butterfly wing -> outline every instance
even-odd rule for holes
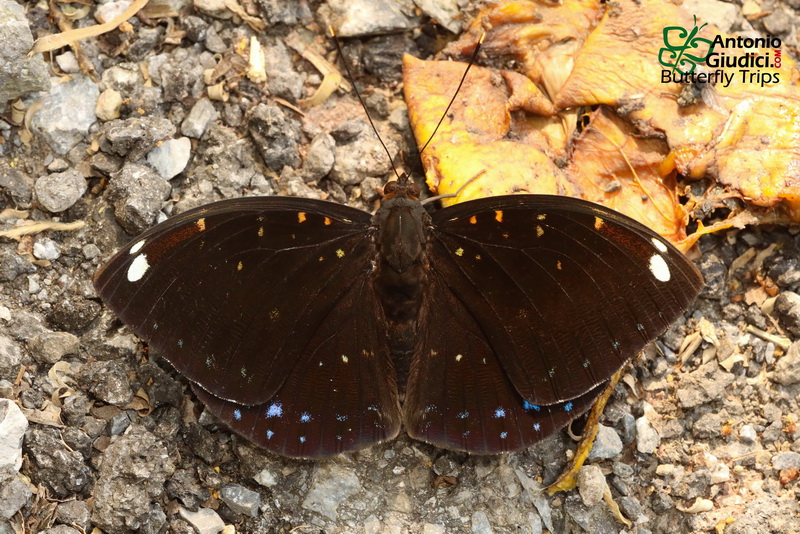
[[[702,287],[702,278],[693,264],[671,244],[641,224],[608,208],[578,199],[544,195],[517,195],[469,201],[434,213],[430,258],[432,277],[460,300],[518,393],[531,404],[551,406],[581,397],[601,384],[650,341],[659,335],[690,306]]]
[[[483,328],[458,295],[449,289],[444,278],[433,272],[429,290],[420,314],[417,347],[410,371],[403,408],[405,430],[414,438],[442,447],[477,454],[492,454],[516,450],[529,446],[553,433],[590,408],[595,399],[602,393],[605,383],[600,384],[572,400],[545,406],[528,402],[516,391]]]
[[[221,399],[196,386],[194,390],[200,400],[230,428],[265,449],[290,457],[319,458],[359,449],[372,444],[394,438],[400,430],[399,401],[384,331],[376,327],[384,313],[366,276],[353,281],[328,320],[323,323],[309,343],[309,351],[299,356],[298,361],[275,396],[268,403],[252,406],[244,406]]]
[[[134,332],[165,356],[182,374],[216,397],[245,405],[261,405],[275,396],[303,355],[311,355],[324,346],[318,335],[335,322],[342,306],[349,307],[348,292],[354,281],[367,276],[374,252],[368,234],[371,215],[356,209],[314,200],[274,197],[249,197],[215,203],[181,214],[145,232],[111,258],[95,277],[95,287],[100,297]]]

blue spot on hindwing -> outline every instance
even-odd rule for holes
[[[523,406],[524,410],[529,411],[533,410],[534,411],[539,412],[541,411],[541,407],[537,405],[533,404],[526,400],[525,400],[523,404]]]
[[[495,410],[494,414],[494,418],[501,418],[505,417],[506,413],[504,409],[505,408],[499,407]]]
[[[304,422],[302,423],[309,422],[311,419],[311,415],[306,412],[301,413],[300,422]]]
[[[573,403],[572,402],[568,402],[568,403],[564,405],[564,411],[568,412],[572,411],[573,407]]]
[[[266,434],[267,440],[269,440],[274,436],[274,432],[271,430],[267,430]]]
[[[457,417],[461,419],[464,419],[470,416],[468,411],[464,411],[458,414],[457,413]]]
[[[505,439],[507,437],[508,433],[504,431],[500,433],[500,437],[501,439]]]
[[[233,412],[233,417],[238,421],[240,421],[242,417],[241,410],[237,408]]]
[[[283,414],[282,404],[279,402],[274,402],[269,405],[266,415],[267,418],[277,417],[281,417]]]

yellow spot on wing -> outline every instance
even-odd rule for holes
[[[243,267],[243,264],[240,260],[237,266],[237,270],[240,271],[241,271]]]
[[[543,221],[545,220],[547,215],[545,214],[538,214],[537,216],[537,220]]]
[[[327,226],[332,224],[332,220],[328,217],[324,217],[324,224]]]
[[[199,231],[204,231],[206,228],[205,222],[205,218],[199,218],[195,223]]]
[[[260,227],[258,231],[258,235],[259,237],[263,237],[264,233],[264,228],[262,227]]]
[[[460,362],[463,357],[463,355],[462,354],[458,354],[455,358],[456,363],[457,362]]]
[[[605,223],[603,219],[599,217],[596,216],[594,225],[596,230],[600,230],[603,227]]]
[[[349,362],[349,358],[345,355],[342,355],[341,358],[343,363],[347,363]]]
[[[562,265],[560,260],[558,260],[556,265],[557,269],[558,270],[562,270]]]
[[[306,220],[306,213],[304,212],[298,212],[298,222],[301,223],[305,222]]]
[[[469,222],[471,224],[476,224],[477,222],[477,217],[474,215],[470,217]]]
[[[460,246],[455,252],[456,255],[460,257],[463,256],[464,251],[462,247],[461,249]]]
[[[536,230],[537,237],[541,237],[543,235],[544,231],[542,227],[543,226],[537,225]]]
[[[501,210],[496,210],[495,213],[495,217],[496,221],[502,223],[503,221],[503,211]]]
[[[345,253],[342,249],[338,249],[336,252],[337,257],[340,258],[344,257]]]

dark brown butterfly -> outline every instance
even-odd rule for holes
[[[542,195],[501,196],[466,202],[428,214],[418,200],[419,188],[403,177],[386,185],[386,198],[376,215],[330,202],[284,197],[255,197],[226,200],[188,211],[148,230],[112,257],[94,279],[101,299],[127,324],[189,379],[198,398],[234,431],[270,451],[293,457],[325,457],[394,438],[402,427],[414,438],[446,448],[481,454],[517,450],[542,439],[588,409],[613,373],[683,313],[699,293],[703,280],[693,264],[668,242],[638,222],[605,207],[573,198]]]

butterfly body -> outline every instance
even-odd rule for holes
[[[190,380],[199,399],[233,430],[268,450],[295,457],[324,457],[394,438],[403,426],[411,436],[443,447],[481,454],[516,450],[542,439],[588,409],[610,376],[688,308],[703,283],[695,267],[674,247],[641,224],[602,206],[575,199],[542,195],[504,196],[471,201],[428,214],[418,200],[418,188],[404,179],[386,185],[386,198],[376,214],[321,201],[281,197],[243,198],[218,202],[181,214],[145,232],[111,258],[95,277],[96,292],[119,317]]]

